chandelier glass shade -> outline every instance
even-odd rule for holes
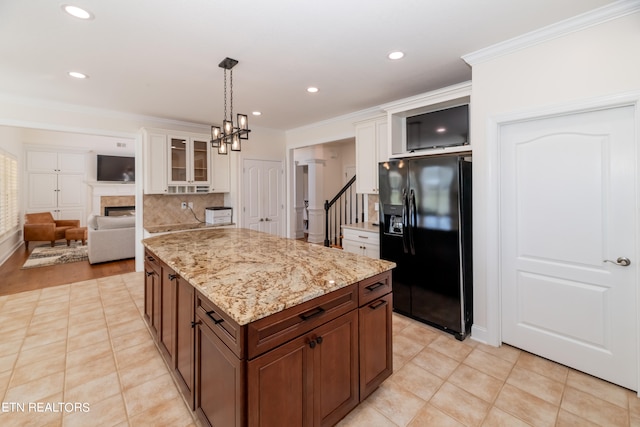
[[[224,118],[222,122],[222,126],[211,126],[211,144],[212,148],[218,148],[218,154],[228,154],[228,150],[235,151],[241,151],[241,140],[248,140],[250,130],[248,127],[248,116],[245,114],[237,114],[236,123],[233,122],[233,73],[232,69],[239,61],[226,57],[218,66],[224,69]],[[227,71],[230,71],[230,95],[229,97],[230,113],[227,117]]]

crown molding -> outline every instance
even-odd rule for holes
[[[471,95],[472,81],[466,81],[464,82],[452,85],[425,93],[406,98],[379,106],[380,109],[392,114],[403,112],[426,106],[461,98],[469,97]]]
[[[620,0],[593,10],[522,35],[462,56],[461,58],[467,63],[472,66],[548,41],[615,19],[640,11],[640,3],[636,0]]]

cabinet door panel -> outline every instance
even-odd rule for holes
[[[160,278],[158,273],[155,269],[153,264],[145,263],[145,317],[146,315],[150,327],[155,338],[157,338],[158,331],[160,324]]]
[[[194,319],[195,290],[190,284],[180,277],[177,278],[176,301],[177,312],[176,317],[175,356],[176,368],[177,375],[180,380],[182,389],[191,409],[194,408],[193,394],[194,376],[194,327],[191,325]]]
[[[306,337],[302,337],[292,341],[253,360],[248,362],[247,372],[248,378],[248,426],[273,427],[287,426],[309,426],[313,425],[311,417],[313,414],[309,402],[304,396],[311,396],[310,392],[311,380],[309,376],[313,374],[312,365],[313,352],[310,348]]]
[[[167,146],[167,136],[163,134],[149,134],[146,139],[144,147],[145,173],[144,190],[145,194],[163,194],[167,192],[167,177],[168,173],[167,156],[168,149]]]
[[[225,345],[206,325],[198,324],[196,328],[196,409],[200,415],[208,421],[210,425],[215,427],[219,426],[240,427],[246,424],[245,418],[244,391],[245,371],[244,362],[238,359]]]
[[[209,182],[209,171],[208,167],[209,163],[209,142],[202,140],[192,139],[192,151],[191,153],[193,161],[193,175],[192,180],[196,183],[205,183]]]
[[[58,172],[58,157],[57,153],[53,152],[29,151],[26,157],[27,170],[30,172]]]
[[[49,174],[43,173],[30,173],[28,179],[28,210],[52,210],[57,208],[57,196],[58,192],[57,183],[57,176],[54,172]]]
[[[86,168],[85,164],[86,162],[86,158],[85,154],[77,153],[58,153],[58,168],[60,172],[65,173],[75,173],[84,174]]]
[[[85,191],[84,176],[79,174],[59,174],[57,178],[58,182],[58,206],[61,208],[77,206],[84,206],[84,197]]]
[[[230,155],[221,155],[217,154],[217,150],[211,150],[212,169],[211,176],[211,192],[221,193],[221,192],[230,192]]]
[[[391,340],[392,322],[392,294],[391,293],[371,302],[359,309],[360,332],[359,336],[360,344],[360,401],[364,400],[371,393],[392,373],[392,344]]]
[[[170,137],[169,142],[170,181],[170,183],[188,183],[187,168],[187,157],[188,153],[187,148],[187,144],[188,140],[185,138]]]
[[[358,312],[354,310],[316,329],[311,337],[318,343],[313,350],[314,356],[314,419],[319,421],[319,425],[333,425],[355,407],[359,403],[358,380]]]
[[[176,285],[175,272],[165,266],[162,273],[160,289],[161,294],[160,323],[159,339],[160,347],[163,351],[166,361],[171,368],[175,368],[175,361],[173,357],[174,353],[174,330],[175,326],[174,317],[176,310],[175,301]]]

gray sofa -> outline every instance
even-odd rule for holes
[[[130,258],[135,257],[135,216],[95,216],[93,215],[89,217],[87,224],[88,228],[88,256],[90,264]]]

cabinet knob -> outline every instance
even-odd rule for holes
[[[146,271],[145,272],[146,276],[148,277],[152,275],[153,273],[154,272]]]
[[[316,339],[317,344],[322,344],[323,340],[323,339],[321,336]]]
[[[316,344],[316,341],[312,340],[309,343],[309,345],[311,349],[315,348]]]

